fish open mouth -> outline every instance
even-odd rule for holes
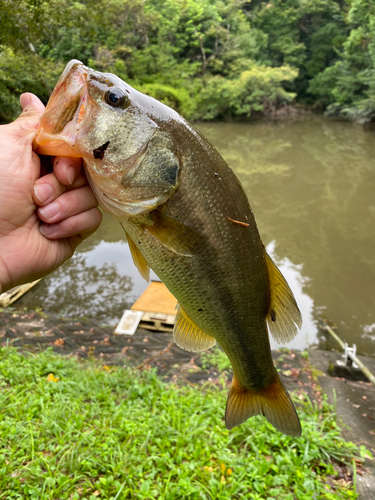
[[[79,125],[83,120],[85,114],[86,108],[86,94],[84,94],[80,102],[80,104],[78,109],[77,120],[76,118],[77,127],[79,130]]]
[[[77,156],[82,156],[76,146],[79,133],[86,116],[88,100],[87,82],[88,68],[78,61],[73,61],[63,74],[56,86],[50,98],[45,111],[40,120],[40,126],[35,139],[37,153],[46,155]]]

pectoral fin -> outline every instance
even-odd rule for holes
[[[204,235],[192,227],[180,222],[176,219],[167,215],[156,212],[151,213],[154,224],[146,227],[148,231],[166,247],[170,250],[179,255],[188,256],[192,256],[204,239]]]
[[[216,341],[213,337],[208,335],[195,325],[179,304],[173,333],[176,344],[183,349],[195,352],[200,352],[210,348],[215,345]]]
[[[150,269],[143,255],[134,242],[126,232],[124,227],[121,221],[120,222],[124,230],[126,238],[128,242],[129,247],[132,257],[133,261],[139,272],[142,277],[148,282],[150,281]]]
[[[269,275],[271,291],[271,299],[269,311],[266,319],[270,332],[275,340],[279,343],[285,343],[289,342],[294,338],[302,324],[302,317],[294,297],[293,293],[282,274],[269,255],[265,252],[266,261]]]

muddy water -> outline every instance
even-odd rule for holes
[[[264,244],[287,278],[296,296],[304,317],[304,325],[300,333],[290,346],[301,349],[318,341],[323,348],[335,345],[326,341],[317,327],[320,318],[327,318],[336,324],[341,337],[351,343],[355,342],[360,352],[375,354],[375,135],[351,124],[315,118],[299,121],[279,123],[260,122],[248,124],[202,124],[198,127],[210,139],[237,174],[250,200]],[[98,232],[82,245],[78,254],[63,267],[47,278],[22,300],[27,306],[39,306],[73,316],[92,316],[114,324],[121,314],[147,286],[134,267],[120,227],[111,217],[105,215],[104,222]]]

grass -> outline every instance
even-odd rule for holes
[[[350,464],[359,451],[341,438],[333,409],[325,402],[320,410],[308,400],[298,400],[303,432],[302,438],[292,438],[279,433],[261,417],[255,418],[229,432],[224,428],[223,417],[227,392],[223,378],[221,387],[208,384],[201,386],[181,386],[163,383],[154,371],[138,371],[128,368],[109,368],[94,360],[82,362],[58,356],[49,351],[40,354],[24,356],[11,347],[0,350],[0,383],[1,387],[0,418],[0,499],[113,499],[171,499],[336,500],[357,498],[350,483],[338,479],[334,466],[337,462]]]
[[[203,370],[214,367],[220,372],[231,371],[232,369],[229,359],[218,345],[213,346],[215,347],[201,353],[200,354],[200,358]]]

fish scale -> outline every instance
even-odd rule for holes
[[[265,262],[252,267],[248,265],[249,256],[257,251],[260,256],[259,260],[263,260],[263,248],[257,235],[255,224],[246,196],[236,184],[237,196],[234,204],[223,205],[222,200],[228,193],[226,187],[230,182],[234,183],[234,175],[221,158],[216,155],[214,166],[218,173],[215,190],[204,179],[212,177],[212,168],[207,168],[197,173],[202,162],[201,156],[205,154],[204,150],[199,154],[196,148],[193,160],[186,152],[185,161],[193,167],[183,172],[181,180],[181,188],[167,208],[166,213],[186,224],[201,229],[204,234],[210,229],[209,244],[196,261],[195,267],[190,261],[195,257],[175,257],[167,267],[168,251],[159,243],[159,252],[155,252],[155,246],[158,242],[152,239],[145,250],[146,238],[142,244],[142,251],[150,265],[158,275],[162,278],[196,324],[210,335],[215,337],[237,368],[237,373],[243,382],[253,386],[267,379],[266,374],[274,372],[271,356],[263,356],[270,350],[265,320],[264,304],[267,299],[267,286],[268,275]],[[227,220],[224,214],[226,210],[235,217],[243,219],[247,216],[254,226],[252,232]],[[253,336],[257,339],[258,347],[264,342],[260,365],[252,350]],[[141,239],[142,235],[128,231],[134,241]],[[258,285],[262,274],[265,287]],[[204,312],[198,314],[198,308],[204,304]],[[180,141],[179,146],[183,153],[185,144]],[[259,289],[264,289],[264,297],[260,298]],[[259,304],[258,309],[253,305],[256,299]],[[162,271],[159,262],[164,262]],[[236,334],[230,336],[230,332],[234,330]],[[241,363],[236,363],[236,359],[241,359]],[[184,275],[184,284],[180,282]],[[241,351],[247,354],[240,356]],[[223,273],[223,265],[227,269]],[[221,314],[216,311],[221,308]],[[257,275],[255,280],[253,274]]]
[[[180,347],[194,351],[205,350],[218,342],[230,359],[234,371],[225,414],[226,425],[229,429],[244,422],[251,416],[261,413],[279,430],[290,435],[301,435],[301,426],[292,402],[279,377],[272,362],[267,326],[278,342],[292,339],[301,323],[301,316],[291,291],[282,275],[265,251],[248,200],[237,178],[217,151],[197,130],[174,111],[163,104],[137,91],[114,75],[96,72],[77,61],[70,61],[58,82],[42,117],[36,141],[40,153],[82,157],[90,184],[102,208],[118,217],[125,231],[134,262],[146,280],[151,267],[179,301],[174,332],[175,341]]]

